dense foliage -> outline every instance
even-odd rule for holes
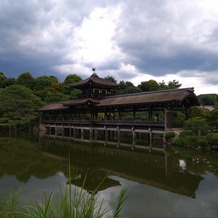
[[[201,94],[203,95],[199,95],[198,98],[200,102],[204,105],[216,105],[214,104],[218,103],[218,95],[216,94]]]
[[[33,94],[31,90],[21,85],[12,85],[0,90],[0,126],[16,126],[19,124],[23,124],[35,119],[38,115],[36,111],[36,109],[40,107],[42,105],[42,101],[36,96]]]

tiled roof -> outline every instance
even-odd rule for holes
[[[59,103],[49,103],[44,106],[38,110],[41,111],[47,111],[62,110],[70,108],[68,106],[64,106],[62,102],[57,102]]]
[[[194,92],[193,88],[188,88],[184,89],[180,89],[168,90],[149,92],[137,93],[132,94],[118,95],[107,97],[103,99],[91,99],[93,98],[78,99],[56,103],[50,103],[38,110],[42,111],[61,110],[67,109],[71,106],[85,105],[89,103],[96,105],[96,107],[107,107],[116,106],[121,107],[119,106],[138,105],[155,105],[159,104],[178,103],[184,103],[189,106],[200,105],[200,104]]]
[[[183,89],[167,90],[161,91],[147,92],[131,94],[116,96],[114,96],[108,97],[102,100],[100,104],[96,105],[99,107],[108,106],[132,105],[137,104],[156,104],[160,103],[177,102],[182,102],[186,99],[190,98],[194,101],[193,104],[200,105],[196,96],[193,92],[193,88],[186,88],[188,89]]]
[[[98,77],[97,74],[92,74],[92,76],[84,80],[78,82],[74,84],[70,84],[70,87],[74,88],[78,88],[91,84],[89,83],[93,84],[103,86],[106,88],[114,88],[119,86],[119,85],[115,83],[105,79]]]

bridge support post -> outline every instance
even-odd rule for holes
[[[84,140],[84,130],[85,129],[81,128],[81,140]]]
[[[55,138],[57,138],[57,125],[55,123]]]
[[[152,140],[152,130],[150,128],[149,133],[149,148],[151,151],[152,147],[152,143],[153,145]]]
[[[64,133],[64,127],[62,123],[61,128],[61,141],[63,139]]]
[[[132,127],[132,143],[133,149],[135,147],[136,141],[136,135],[134,127]]]
[[[106,126],[104,127],[105,129],[105,144],[107,144],[108,138],[108,131]]]
[[[69,127],[69,142],[71,139],[72,134],[71,129],[71,124]]]
[[[120,146],[121,135],[120,134],[120,129],[118,125],[117,130],[117,134],[118,146]]]

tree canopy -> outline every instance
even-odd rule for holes
[[[38,115],[37,109],[42,105],[42,101],[32,93],[32,91],[25,87],[20,85],[12,85],[0,90],[0,126],[15,126],[19,124],[23,124],[35,119]]]

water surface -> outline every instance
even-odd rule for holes
[[[117,200],[119,192],[122,186],[128,186],[127,199],[123,207],[122,213],[122,217],[138,218],[143,217],[164,217],[168,218],[175,217],[195,217],[202,218],[209,217],[213,218],[218,217],[218,177],[218,157],[217,153],[201,153],[190,150],[170,150],[161,153],[132,151],[93,145],[44,138],[39,139],[36,135],[27,139],[23,138],[16,138],[0,137],[0,195],[7,195],[10,191],[18,190],[21,186],[22,192],[22,198],[24,202],[41,201],[43,192],[58,194],[66,189],[67,185],[71,183],[73,187],[77,187],[81,186],[81,182],[86,178],[86,182],[83,188],[89,193],[91,192],[104,180],[98,191],[97,195],[100,199],[104,199],[107,205],[112,207],[113,203]],[[71,177],[70,182],[68,176],[69,162],[70,160]]]

